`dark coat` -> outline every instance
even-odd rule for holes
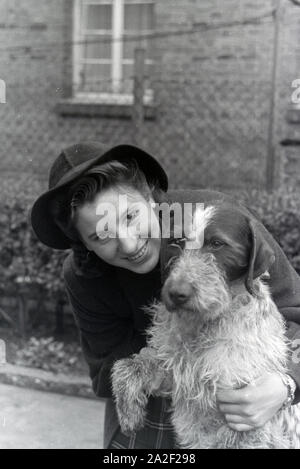
[[[108,398],[105,423],[105,448],[118,425],[112,399],[110,376],[110,371],[114,361],[138,352],[146,343],[145,330],[149,324],[149,318],[143,310],[143,306],[152,302],[154,298],[158,298],[162,284],[159,265],[150,273],[140,275],[124,269],[113,267],[100,271],[94,276],[85,276],[84,271],[80,274],[75,270],[73,254],[70,254],[64,264],[64,277],[68,295],[79,331],[84,355],[89,366],[93,389],[96,395],[103,398]],[[261,226],[267,240],[275,252],[276,260],[270,270],[270,285],[272,294],[277,306],[288,322],[287,336],[291,339],[300,339],[300,278],[290,264],[281,249],[269,233]],[[210,202],[221,199],[230,200],[230,197],[218,192],[203,190],[193,191],[187,190],[169,192],[168,195],[171,202]],[[290,371],[300,390],[300,365],[290,361]],[[300,397],[298,391],[297,402]]]

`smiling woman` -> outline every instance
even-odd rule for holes
[[[145,330],[150,321],[143,308],[158,297],[161,288],[160,265],[161,238],[159,217],[154,211],[153,204],[164,200],[167,186],[167,178],[162,168],[154,158],[136,147],[124,145],[108,149],[94,141],[69,147],[62,152],[52,166],[49,182],[49,190],[38,199],[33,207],[31,216],[33,228],[41,241],[52,247],[60,249],[72,248],[72,252],[64,266],[66,288],[79,330],[83,352],[88,363],[95,393],[100,397],[112,398],[110,370],[115,360],[139,351],[145,344]],[[149,418],[146,427],[135,435],[125,436],[119,429],[112,400],[108,399],[105,426],[104,447],[145,448],[172,448],[175,444],[167,410],[169,406],[168,400],[156,397],[150,399],[148,410]]]

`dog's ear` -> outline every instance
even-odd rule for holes
[[[275,260],[275,255],[272,249],[264,238],[263,234],[256,223],[251,219],[249,219],[250,237],[250,252],[248,264],[248,270],[246,275],[245,284],[246,288],[252,295],[255,294],[253,281],[260,276],[269,269]]]

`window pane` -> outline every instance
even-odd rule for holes
[[[126,59],[133,59],[134,57],[134,51],[138,46],[138,45],[137,41],[133,40],[126,40],[125,38],[123,45],[123,57]]]
[[[134,59],[134,52],[136,48],[144,48],[146,52],[146,57],[147,59],[151,59],[153,55],[152,50],[153,41],[144,39],[142,40],[130,39],[130,36],[126,36],[124,41],[123,48],[123,57],[126,59]]]
[[[125,16],[124,25],[125,31],[129,31],[152,30],[154,27],[154,11],[153,4],[130,4],[125,6]]]
[[[134,68],[133,64],[123,64],[123,74],[122,89],[121,93],[132,94],[133,92],[133,82]]]
[[[134,72],[134,68],[133,64],[123,64],[123,74],[124,80],[133,79]]]
[[[111,89],[111,64],[84,64],[82,68],[81,77],[81,87],[84,91],[97,92],[103,92]]]
[[[111,36],[94,35],[90,35],[85,37],[86,42],[83,45],[83,58],[96,59],[111,59]]]
[[[86,22],[85,29],[91,29],[112,30],[112,5],[86,5]]]

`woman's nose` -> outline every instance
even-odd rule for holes
[[[138,243],[138,239],[135,237],[134,236],[130,237],[126,236],[128,237],[119,237],[118,239],[119,247],[119,251],[124,254],[129,255],[133,254],[137,251]]]

